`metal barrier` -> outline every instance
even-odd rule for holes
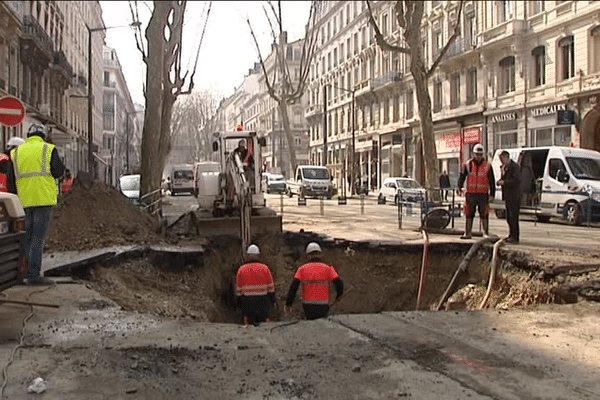
[[[162,189],[160,188],[156,190],[146,194],[140,197],[141,204],[143,204],[142,209],[147,212],[151,215],[155,215],[162,216]],[[150,199],[158,193],[158,199],[154,200],[147,204],[144,204],[148,198]]]

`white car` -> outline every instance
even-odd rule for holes
[[[424,200],[426,191],[418,182],[411,178],[391,177],[385,179],[381,188],[378,196],[380,200],[385,198],[386,202],[393,201],[396,205],[401,198],[403,202],[419,202]]]
[[[119,178],[119,190],[126,198],[132,202],[137,205],[140,201],[140,197],[141,175],[137,174],[131,175],[124,175]]]

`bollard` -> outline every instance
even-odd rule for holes
[[[283,193],[280,193],[280,212],[281,216],[283,216],[284,210],[284,204]]]
[[[298,205],[301,206],[306,206],[307,204],[306,198],[303,196],[298,196]]]
[[[364,215],[364,211],[365,195],[363,194],[361,194],[360,199],[361,215]]]
[[[320,197],[320,215],[323,216],[324,216],[324,201],[323,197]]]
[[[400,198],[397,203],[398,224],[399,229],[402,229],[402,203],[401,198]]]
[[[347,204],[347,200],[345,196],[338,196],[338,205],[345,205]]]
[[[452,218],[451,223],[452,223],[451,227],[454,228],[455,224],[455,191],[453,188],[452,193],[452,203],[451,205],[452,209],[451,214]]]

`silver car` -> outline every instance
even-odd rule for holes
[[[393,177],[385,179],[381,188],[378,196],[381,201],[384,197],[386,201],[393,201],[396,205],[401,198],[403,202],[419,202],[424,200],[426,190],[415,180],[411,178]]]

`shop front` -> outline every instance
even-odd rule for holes
[[[446,171],[449,175],[451,184],[457,184],[460,166],[461,144],[461,133],[459,129],[458,131],[436,135],[436,150],[439,163],[439,167],[440,173]]]
[[[492,153],[499,149],[515,148],[524,145],[524,143],[519,143],[519,123],[522,116],[519,111],[512,111],[488,116],[488,125],[492,134],[491,140],[492,146],[488,146],[488,152]]]
[[[573,142],[573,129],[575,121],[574,111],[568,110],[567,103],[558,103],[560,104],[547,105],[530,108],[528,116],[528,142],[530,147],[553,146],[570,146]]]

